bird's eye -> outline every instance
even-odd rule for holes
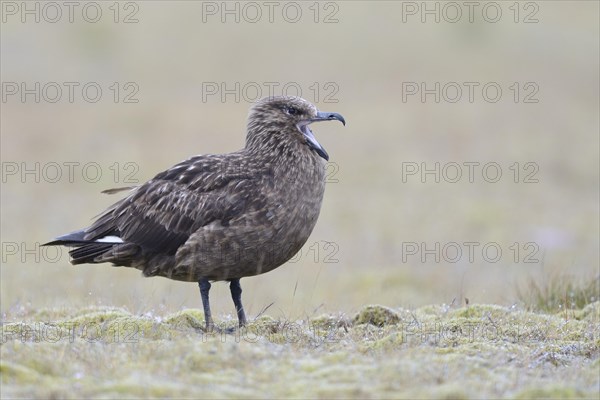
[[[284,107],[283,111],[287,114],[290,115],[295,115],[299,114],[299,112],[296,108],[292,107]]]

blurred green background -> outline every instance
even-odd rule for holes
[[[379,303],[393,307],[464,301],[516,304],[516,288],[531,277],[540,281],[560,272],[590,280],[599,274],[599,2],[515,2],[478,3],[469,22],[468,8],[460,4],[462,17],[455,23],[456,10],[442,2],[371,2],[363,1],[276,3],[271,18],[265,3],[146,1],[124,3],[100,2],[101,18],[94,23],[96,8],[77,3],[71,23],[65,6],[59,20],[55,10],[35,1],[26,3],[35,14],[23,13],[21,2],[3,2],[1,41],[2,90],[1,131],[2,182],[1,205],[2,226],[1,312],[43,307],[98,305],[125,306],[137,313],[160,313],[201,306],[197,285],[159,278],[142,279],[138,271],[100,265],[71,267],[65,250],[39,250],[38,244],[83,226],[119,197],[100,194],[101,189],[128,185],[127,176],[141,182],[193,154],[232,152],[244,145],[246,116],[258,86],[267,96],[269,85],[280,95],[285,84],[324,110],[343,113],[348,125],[324,124],[313,127],[316,135],[331,156],[330,177],[320,219],[310,240],[295,260],[266,275],[243,279],[245,309],[252,318],[271,303],[270,316],[296,318],[323,312],[353,312],[364,304]],[[226,284],[215,284],[212,291],[213,313],[234,314]],[[437,183],[433,175],[405,175],[408,166],[447,167]],[[503,173],[497,183],[484,180],[481,165],[497,162]],[[103,90],[98,102],[87,101],[81,90],[87,82]],[[439,82],[439,103],[434,95],[408,95],[407,88],[433,88]],[[495,103],[483,97],[482,87],[489,83],[503,91]],[[485,243],[503,251],[495,263],[481,254]],[[22,100],[21,84],[34,89],[40,81],[39,103],[31,93]],[[464,163],[480,163],[470,183]],[[423,252],[422,242],[428,250],[440,245],[439,261]],[[463,178],[452,184],[454,175],[453,162],[463,167]],[[73,100],[69,101],[66,82],[75,82]],[[467,82],[475,82],[473,101],[469,101]],[[478,242],[471,258],[464,242]],[[439,23],[422,9],[439,10]],[[63,89],[62,97],[54,102],[56,84]],[[454,102],[456,86],[462,88],[462,96]],[[74,163],[72,179],[66,163]],[[493,23],[498,7],[503,14]],[[233,93],[221,92],[221,83]],[[223,6],[234,13],[222,15]]]

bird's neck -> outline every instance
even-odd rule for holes
[[[305,158],[312,156],[305,145],[295,132],[288,132],[278,129],[268,130],[255,131],[249,130],[246,141],[245,151],[252,155],[268,162],[276,164],[281,163],[292,164],[295,162],[306,162]]]
[[[317,190],[322,198],[326,161],[309,147],[303,137],[295,132],[281,131],[272,131],[270,132],[260,132],[260,136],[248,134],[245,151],[252,159],[260,159],[262,166],[270,169],[274,175],[275,180],[285,182],[296,182],[288,188],[298,189],[300,196],[305,196],[310,191]]]

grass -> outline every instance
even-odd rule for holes
[[[97,307],[78,309],[49,309],[22,311],[17,315],[5,315],[2,327],[1,364],[2,398],[48,397],[143,398],[165,397],[240,398],[286,397],[339,398],[597,398],[600,366],[600,340],[598,333],[600,301],[568,314],[547,314],[491,305],[475,305],[459,308],[443,305],[431,305],[412,310],[369,305],[352,315],[323,315],[296,321],[279,320],[264,315],[232,334],[204,332],[202,311],[190,309],[167,315],[136,315],[123,308]],[[236,326],[232,318],[221,322],[225,328]]]
[[[540,279],[530,278],[524,288],[517,288],[517,293],[518,297],[525,305],[530,310],[534,310],[546,312],[556,312],[566,309],[581,309],[594,302],[600,300],[600,275],[595,278],[575,280],[573,277],[565,274],[554,274],[552,277],[543,279],[540,284]]]

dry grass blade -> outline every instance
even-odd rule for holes
[[[519,299],[524,303],[525,307],[529,310],[548,312],[556,312],[565,309],[581,309],[590,304],[600,299],[600,275],[595,278],[589,279],[581,279],[577,280],[573,277],[567,274],[557,274],[545,279],[538,280],[532,277],[528,281],[525,288],[517,287],[517,294]]]

